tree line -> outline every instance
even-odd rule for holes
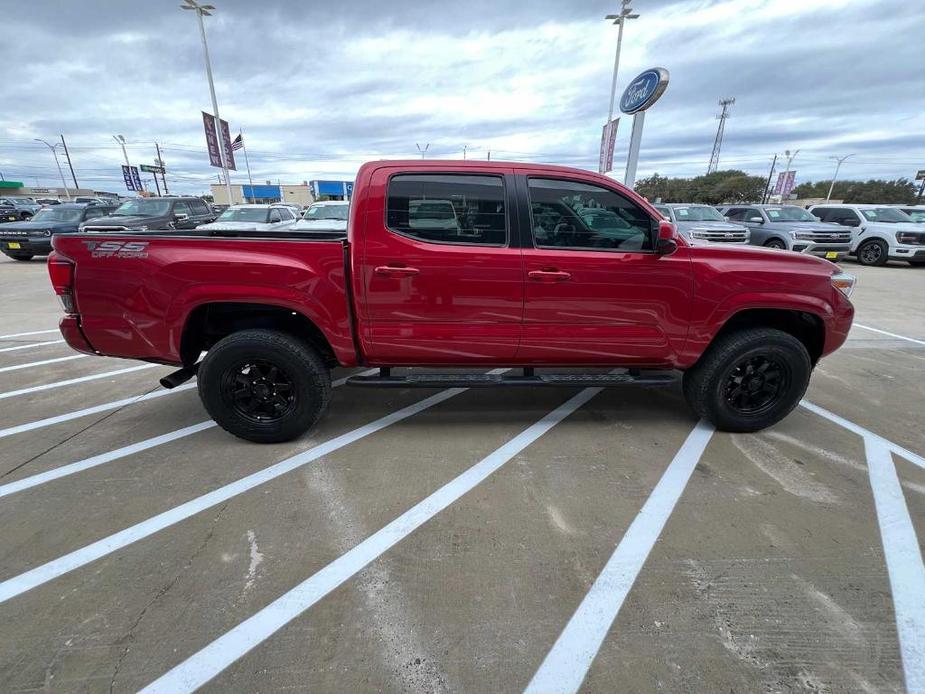
[[[767,178],[759,176],[752,176],[743,171],[734,169],[716,172],[691,178],[676,178],[661,176],[657,173],[636,182],[635,190],[651,201],[699,203],[714,205],[722,203],[760,202],[765,194]],[[918,191],[916,183],[903,177],[894,180],[872,179],[865,181],[845,180],[836,182],[831,199],[858,204],[876,203],[893,204],[914,204]],[[798,198],[826,198],[831,179],[797,185],[793,192]]]

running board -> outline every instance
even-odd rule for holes
[[[374,376],[353,376],[346,379],[346,384],[352,386],[410,388],[437,388],[460,387],[467,388],[515,386],[590,387],[605,387],[623,385],[666,386],[677,382],[677,376],[663,373],[645,374],[631,373],[514,375],[503,374],[412,374],[401,376],[393,376],[387,373]]]

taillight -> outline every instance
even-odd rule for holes
[[[74,264],[52,252],[48,259],[48,270],[53,288],[65,312],[72,315],[77,313],[73,292],[74,276]]]

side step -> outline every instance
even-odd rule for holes
[[[664,386],[674,384],[679,377],[670,373],[659,372],[644,374],[638,372],[590,374],[532,374],[530,369],[525,369],[528,375],[490,374],[410,374],[402,376],[391,376],[389,369],[380,369],[380,375],[372,376],[352,376],[347,379],[346,384],[352,386],[410,388],[437,388],[458,387],[471,388],[507,386],[602,387],[625,385]]]

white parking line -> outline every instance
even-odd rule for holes
[[[66,341],[62,339],[60,340],[56,340],[33,343],[10,347],[0,348],[0,353],[16,351],[35,348],[50,345],[61,344]]]
[[[525,691],[531,694],[573,692],[578,690],[649,554],[662,531],[714,432],[714,427],[701,420],[689,435],[662,476],[601,572],[538,669]]]
[[[869,430],[806,400],[801,400],[800,405],[806,409],[844,428],[857,434],[863,438],[870,438],[881,443],[890,450],[920,467],[925,468],[925,458]]]
[[[79,461],[0,486],[0,498],[67,476],[158,446],[216,426],[215,422],[211,420],[183,428]]]
[[[118,376],[124,374],[157,367],[157,364],[143,364],[145,365],[131,367],[97,374],[59,381],[48,384],[41,385],[0,393],[0,400],[26,394],[38,392],[95,380]]]
[[[23,364],[5,367],[0,367],[0,373],[13,371],[55,363],[85,358],[91,355],[77,354],[69,356],[49,359]]]
[[[394,520],[291,590],[178,665],[143,689],[145,693],[163,692],[167,693],[190,692],[200,687],[305,611],[418,528],[474,488],[519,453],[600,392],[602,388],[589,388],[583,390]]]
[[[119,408],[125,406],[143,402],[162,397],[186,391],[196,387],[195,383],[185,384],[171,390],[160,390],[141,395],[110,402],[76,411],[10,427],[0,430],[0,438],[53,425],[86,416]]]
[[[24,332],[16,333],[14,334],[0,335],[0,340],[3,340],[21,337],[43,334],[60,333],[60,330],[56,328],[56,329],[43,330]]]
[[[922,340],[905,336],[857,323],[853,323],[853,326],[899,339],[925,346],[925,340]]]
[[[0,486],[0,498],[110,462],[144,451],[217,426],[215,422],[210,420],[186,427],[154,437],[79,461]],[[347,378],[343,378],[332,382],[332,388],[340,387],[346,382]],[[361,373],[360,375],[371,375],[379,370],[373,369]]]
[[[865,436],[864,441],[869,474],[890,582],[907,692],[911,694],[925,694],[925,596],[925,569],[918,541],[892,458],[890,449],[881,439]]]
[[[466,388],[450,388],[389,414],[280,462],[212,491],[49,562],[0,583],[0,603],[10,599],[182,521],[198,513],[290,472],[352,443],[464,392]]]

